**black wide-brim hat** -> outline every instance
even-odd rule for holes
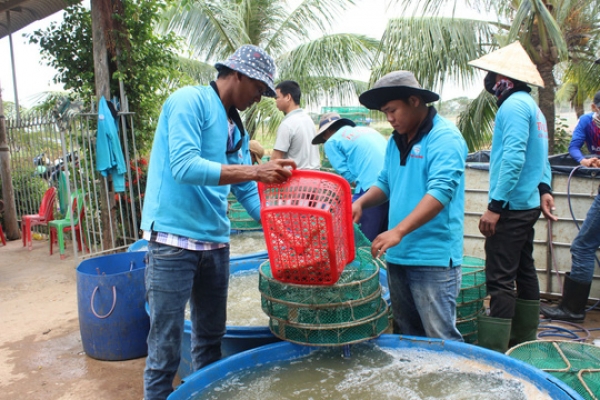
[[[413,73],[409,71],[394,71],[380,78],[374,85],[372,89],[366,91],[359,96],[359,102],[366,107],[373,110],[379,110],[390,101],[400,99],[405,99],[413,95],[419,96],[427,103],[431,103],[439,100],[439,95],[431,91],[422,88],[416,79]]]

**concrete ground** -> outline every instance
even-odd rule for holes
[[[48,241],[34,241],[32,251],[22,247],[21,241],[10,241],[7,246],[0,245],[0,391],[0,399],[26,399],[31,400],[46,399],[61,400],[90,399],[98,400],[129,399],[141,399],[143,395],[142,376],[145,358],[125,361],[101,361],[90,358],[83,351],[79,329],[77,302],[76,273],[77,262],[73,257],[71,248],[67,245],[67,259],[61,260],[58,254],[49,255]],[[592,329],[586,343],[600,343],[600,309],[588,313],[584,327]]]
[[[24,399],[33,400],[44,399],[63,400],[88,399],[103,400],[126,399],[143,399],[142,377],[145,358],[125,361],[100,361],[88,357],[83,350],[79,328],[76,280],[76,261],[68,244],[66,259],[61,260],[59,254],[49,255],[48,241],[33,241],[33,251],[23,248],[21,240],[8,242],[7,246],[0,246],[0,399]]]

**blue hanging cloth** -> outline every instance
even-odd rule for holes
[[[113,179],[113,187],[115,192],[125,192],[125,182],[124,175],[127,169],[124,158],[118,134],[118,120],[112,114],[106,99],[102,97],[99,102],[98,109],[98,124],[96,146],[96,169],[104,176],[112,175]]]

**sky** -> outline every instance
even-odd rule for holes
[[[39,53],[39,45],[29,44],[24,35],[49,26],[52,21],[61,22],[63,12],[58,12],[42,20],[31,24],[12,35],[16,80],[20,105],[28,107],[33,104],[40,93],[47,91],[62,91],[62,86],[53,83],[52,80],[56,73],[54,69],[45,65]],[[346,11],[343,18],[331,18],[334,20],[332,32],[364,34],[376,38],[380,38],[385,28],[388,16],[395,15],[400,12],[398,8],[390,9],[386,7],[386,0],[359,0],[357,8]],[[14,101],[15,97],[10,54],[9,37],[0,39],[0,87],[2,91],[2,100],[7,101]],[[452,85],[447,85],[441,94],[443,99],[448,99],[463,96],[475,97],[481,88],[475,87],[464,90]]]

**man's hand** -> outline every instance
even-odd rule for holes
[[[479,224],[479,229],[482,234],[486,237],[490,237],[495,234],[495,228],[498,221],[500,217],[500,214],[493,212],[487,209],[480,219]]]
[[[546,219],[553,221],[557,221],[558,217],[553,214],[553,212],[555,209],[553,196],[549,193],[546,193],[542,195],[541,200],[541,204],[540,204],[542,212]]]
[[[373,258],[377,258],[384,254],[386,250],[399,244],[402,240],[403,236],[398,229],[391,229],[380,234],[373,240],[371,249],[371,253]]]
[[[296,169],[296,163],[291,159],[276,159],[263,164],[255,165],[256,171],[256,181],[267,183],[282,183],[291,177],[292,169]]]
[[[594,157],[590,158],[584,158],[580,161],[580,165],[581,165],[588,168],[599,168],[600,166],[600,161],[598,158]]]

